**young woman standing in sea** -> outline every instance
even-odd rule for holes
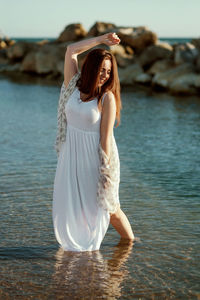
[[[120,120],[121,101],[120,96],[120,85],[118,77],[117,64],[115,58],[111,52],[100,48],[91,50],[86,57],[80,74],[78,70],[78,55],[100,44],[105,44],[109,46],[119,44],[120,40],[115,33],[110,33],[97,37],[88,39],[69,45],[65,54],[64,73],[64,80],[61,90],[58,109],[58,132],[55,146],[58,154],[58,160],[54,184],[53,203],[53,217],[54,231],[58,242],[64,250],[73,251],[87,251],[98,250],[105,235],[110,222],[123,239],[134,240],[134,235],[127,217],[121,209],[119,199],[120,164],[117,146],[115,140],[113,130],[116,118],[118,127]]]

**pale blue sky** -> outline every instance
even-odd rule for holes
[[[0,22],[0,32],[10,37],[57,37],[67,24],[81,22],[87,31],[93,25],[95,21],[111,22],[119,26],[137,26],[144,25],[149,27],[152,31],[156,32],[159,37],[200,37],[200,0],[114,0],[82,0],[80,1],[76,0],[72,1],[66,0],[0,0],[0,9],[1,13]]]

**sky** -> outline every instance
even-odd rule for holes
[[[5,35],[9,37],[50,37],[54,38],[58,36],[68,24],[75,23],[81,23],[87,31],[96,21],[113,23],[118,26],[132,27],[139,26],[147,26],[150,30],[155,32],[160,37],[189,37],[196,38],[200,37],[200,0],[114,0],[59,0],[0,0],[0,35]]]

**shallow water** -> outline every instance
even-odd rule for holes
[[[199,299],[199,238],[200,162],[199,150],[200,142],[200,98],[193,97],[183,98],[175,98],[167,95],[157,94],[148,95],[143,92],[122,92],[123,105],[121,125],[115,129],[115,136],[119,151],[121,172],[120,193],[120,202],[132,225],[135,234],[141,241],[134,244],[122,244],[117,233],[110,227],[99,251],[91,253],[63,253],[59,248],[54,236],[51,215],[53,184],[56,165],[56,155],[53,148],[56,132],[56,119],[59,88],[51,86],[13,83],[5,79],[0,79],[0,125],[1,131],[0,142],[1,146],[0,151],[0,207],[1,211],[0,222],[0,257],[1,263],[0,286],[0,299]]]

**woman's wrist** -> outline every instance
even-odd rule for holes
[[[97,37],[97,42],[98,40],[99,44],[104,44],[106,39],[105,38],[106,34],[104,34],[102,35]]]

